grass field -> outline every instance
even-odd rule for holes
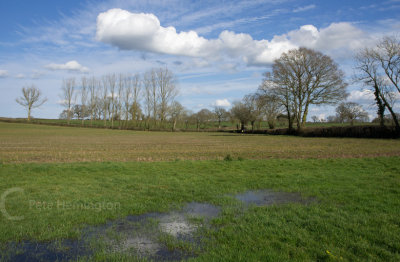
[[[0,123],[0,194],[15,187],[24,190],[7,195],[5,206],[12,216],[23,216],[22,220],[10,220],[0,214],[0,250],[4,250],[8,241],[47,241],[57,239],[74,239],[80,236],[85,225],[101,224],[113,219],[150,212],[165,212],[192,201],[212,203],[222,208],[222,214],[212,221],[213,226],[204,231],[203,247],[192,260],[201,261],[400,261],[400,140],[313,138],[207,133],[132,132],[128,131],[58,127]],[[299,192],[302,196],[316,198],[314,202],[307,205],[295,203],[250,208],[242,213],[238,212],[232,194],[254,189],[269,189],[286,192]],[[59,207],[58,202],[77,203],[117,203],[114,209],[82,209]],[[92,260],[133,260],[128,253],[122,256],[97,251]],[[227,154],[233,155],[233,161],[223,161]],[[171,249],[180,249],[181,245],[170,245]]]

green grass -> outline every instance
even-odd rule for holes
[[[400,261],[400,140],[386,139],[310,138],[299,137],[187,132],[151,132],[67,127],[9,123],[0,123],[0,196],[10,189],[19,189],[24,191],[10,193],[5,199],[6,210],[12,216],[23,216],[23,220],[8,220],[0,211],[0,250],[7,242],[29,240],[42,241],[80,238],[84,225],[100,225],[111,219],[150,212],[166,212],[192,201],[213,203],[222,207],[222,214],[211,222],[213,227],[204,231],[204,245],[196,261],[339,261]],[[313,197],[317,200],[308,205],[290,204],[251,208],[242,213],[235,205],[236,201],[228,195],[252,189],[272,189],[278,191],[299,192],[305,197]],[[131,261],[132,257],[122,254],[109,254],[99,250],[93,260],[114,261]],[[167,237],[164,240],[170,248],[193,248]]]
[[[190,201],[208,202],[223,206],[222,215],[213,221],[215,227],[207,231],[204,250],[195,260],[202,261],[248,261],[319,260],[334,261],[338,260],[359,261],[400,261],[400,178],[399,157],[380,157],[355,159],[283,159],[228,161],[219,160],[163,162],[95,163],[1,164],[0,169],[0,192],[15,187],[23,188],[24,192],[14,192],[7,197],[6,208],[11,215],[25,217],[19,221],[8,220],[0,216],[0,242],[17,241],[26,239],[41,240],[77,238],[84,224],[101,224],[108,220],[132,214],[141,214],[154,211],[166,211]],[[266,188],[279,191],[299,192],[306,197],[314,197],[318,200],[309,205],[291,204],[263,207],[254,207],[241,214],[230,205],[236,201],[226,194]],[[116,208],[100,210],[56,207],[42,209],[32,206],[30,201],[52,203],[57,206],[57,201],[64,201],[72,204],[106,202],[119,204]],[[98,254],[97,258],[107,260],[108,254]]]

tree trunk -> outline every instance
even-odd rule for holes
[[[176,123],[177,122],[175,118],[173,125],[173,129],[171,130],[175,131]]]
[[[395,129],[397,134],[400,134],[400,126],[395,112],[394,112],[392,108],[386,100],[384,96],[383,97],[381,93],[380,98],[382,99],[383,103],[387,109],[388,109],[391,114],[392,117],[395,125]]]
[[[307,103],[305,107],[305,109],[303,113],[301,124],[301,128],[304,128],[306,123],[306,119],[308,114],[308,110],[309,104]]]
[[[28,122],[30,122],[31,118],[31,109],[29,106],[28,111]]]
[[[385,126],[384,119],[384,117],[385,107],[380,98],[379,93],[379,89],[375,83],[374,87],[375,89],[374,93],[376,102],[378,107],[378,111],[377,112],[380,122],[380,126],[383,127]]]

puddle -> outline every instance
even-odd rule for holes
[[[9,243],[5,252],[2,249],[2,253],[0,256],[0,261],[17,261],[15,262],[24,261],[67,261],[75,259],[79,256],[82,257],[90,255],[89,251],[81,246],[78,241],[62,240],[64,241],[40,242],[33,242],[25,241],[18,243]]]
[[[210,226],[210,220],[218,216],[221,211],[220,207],[205,203],[192,202],[184,206],[181,210],[177,210],[166,213],[149,213],[141,215],[131,215],[121,219],[110,221],[105,224],[97,226],[88,226],[83,229],[80,240],[68,240],[44,242],[33,242],[27,241],[16,243],[0,244],[0,261],[63,261],[76,260],[83,257],[90,257],[96,252],[100,251],[159,261],[181,260],[196,256],[194,250],[201,249],[201,238],[199,229]],[[304,198],[298,193],[275,192],[270,190],[256,190],[234,195],[236,199],[242,201],[246,208],[251,205],[264,206],[275,204],[296,203],[308,204],[315,199],[309,198]]]
[[[247,192],[235,195],[236,199],[241,201],[247,206],[251,205],[262,206],[266,206],[276,204],[296,203],[307,204],[315,199],[309,198],[303,198],[300,193],[276,192],[269,190],[256,190],[254,191],[247,191]]]
[[[211,219],[219,215],[220,211],[219,207],[209,204],[193,202],[183,207],[181,210],[173,211],[166,213],[150,213],[134,216],[130,215],[123,219],[110,221],[103,225],[97,226],[87,226],[82,231],[82,238],[74,241],[70,240],[43,242],[31,242],[27,241],[20,243],[9,243],[6,247],[7,251],[0,255],[0,261],[63,261],[76,260],[77,258],[85,256],[90,257],[95,250],[100,250],[110,253],[114,253],[130,255],[134,257],[145,258],[158,261],[181,260],[195,256],[191,252],[180,249],[168,248],[166,244],[162,239],[167,237],[172,241],[183,241],[189,245],[199,246],[200,242],[196,238],[195,234],[199,227],[206,227]],[[197,223],[192,221],[196,219]]]

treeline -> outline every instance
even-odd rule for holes
[[[132,121],[134,125],[142,124],[147,128],[158,125],[163,127],[166,121],[176,118],[183,113],[183,108],[175,99],[178,93],[178,89],[176,85],[176,80],[172,72],[167,69],[160,68],[151,70],[142,75],[109,74],[101,77],[83,77],[78,81],[74,78],[64,79],[62,85],[62,103],[66,109],[60,114],[60,118],[66,119],[68,124],[73,117],[81,119],[83,126],[86,120],[90,121],[88,125],[93,125],[93,121],[101,119],[104,123],[104,127],[114,127],[114,123],[118,121],[120,127],[127,127]]]
[[[110,74],[99,77],[88,77],[84,76],[80,79],[72,78],[64,79],[62,85],[62,103],[65,108],[60,115],[59,119],[65,119],[69,125],[72,119],[80,119],[81,125],[98,126],[99,120],[103,122],[102,126],[112,128],[116,127],[125,129],[129,128],[148,129],[165,129],[170,128],[174,131],[177,127],[185,129],[196,129],[205,128],[209,122],[218,122],[220,129],[222,121],[231,121],[230,113],[221,107],[216,107],[213,111],[203,109],[195,113],[185,108],[175,99],[179,92],[174,74],[166,68],[160,68],[151,70],[143,74],[128,75],[124,74]]]
[[[234,116],[241,121],[241,130],[244,131],[246,123],[250,123],[254,131],[254,123],[260,118],[265,117],[271,129],[273,129],[278,116],[285,114],[288,124],[288,133],[302,133],[309,113],[310,106],[331,105],[336,105],[336,116],[327,116],[327,120],[312,116],[313,122],[348,122],[352,125],[357,121],[362,122],[369,121],[367,112],[358,104],[353,102],[344,102],[348,96],[346,90],[347,84],[344,80],[344,74],[330,57],[314,50],[303,48],[298,48],[284,53],[273,63],[271,71],[264,74],[265,78],[256,93],[245,96],[243,100],[235,103],[231,111]],[[385,125],[393,123],[396,133],[400,135],[400,128],[398,115],[395,111],[395,103],[400,94],[400,40],[395,37],[384,37],[375,47],[361,49],[355,56],[357,73],[353,76],[354,82],[362,83],[365,89],[374,95],[378,118],[374,122],[380,122],[380,130],[386,130]]]
[[[310,107],[324,105],[336,105],[336,115],[321,119],[316,116],[310,118],[315,122],[347,122],[351,124],[369,121],[367,112],[358,104],[350,101],[346,102],[348,95],[346,91],[347,85],[344,75],[332,58],[317,51],[306,48],[290,49],[273,62],[271,70],[265,73],[263,81],[255,93],[246,95],[242,100],[234,102],[229,111],[222,107],[215,107],[212,111],[208,109],[193,112],[183,107],[176,99],[179,92],[174,74],[167,68],[152,69],[143,74],[110,74],[99,77],[65,78],[62,83],[62,103],[65,108],[60,117],[70,123],[71,119],[79,119],[82,125],[93,126],[93,122],[103,121],[103,127],[151,129],[197,129],[206,128],[210,122],[218,123],[218,128],[228,121],[230,125],[243,132],[250,123],[251,130],[260,129],[261,122],[267,122],[270,129],[276,128],[278,122],[286,121],[289,133],[301,133],[309,117]],[[400,134],[399,116],[395,111],[395,103],[400,94],[400,40],[395,37],[384,37],[375,47],[362,49],[355,55],[356,73],[352,78],[374,95],[378,118],[373,121],[378,122],[382,128],[391,123],[395,126],[395,131]],[[40,91],[33,86],[22,89],[23,95],[15,101],[27,108],[29,121],[31,109],[42,105],[46,100],[41,97]]]

